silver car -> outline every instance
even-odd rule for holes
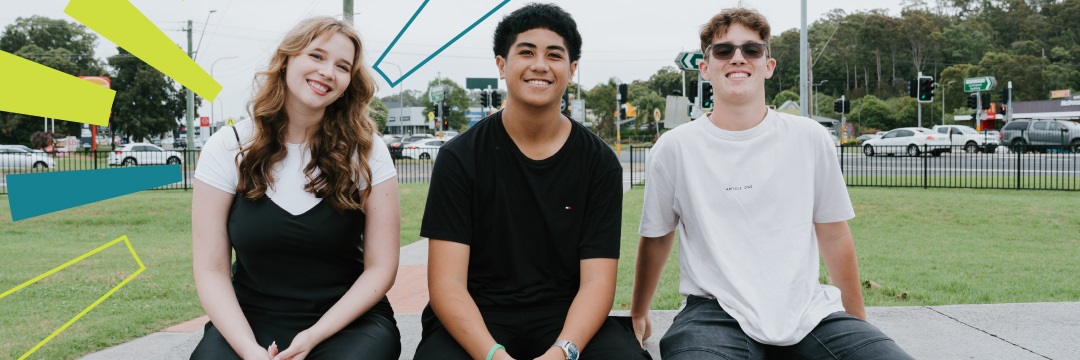
[[[43,152],[28,151],[20,148],[8,146],[2,146],[0,149],[0,168],[32,168],[36,169],[55,168],[56,165],[53,159]]]

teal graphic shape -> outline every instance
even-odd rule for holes
[[[463,36],[489,17],[505,5],[511,0],[505,0],[501,2],[453,38],[411,69],[406,72],[397,80],[391,80],[389,77],[379,66],[384,59],[392,50],[398,41],[409,28],[417,17],[431,0],[425,0],[382,54],[374,64],[373,68],[392,88],[408,77]]]
[[[156,187],[182,181],[181,165],[163,165],[158,166],[132,167],[109,169],[19,174],[7,175],[7,181],[12,221],[17,221],[121,196]]]

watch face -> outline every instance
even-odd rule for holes
[[[572,343],[567,342],[565,348],[567,351],[568,356],[570,360],[578,360],[579,356],[579,352],[576,346]]]

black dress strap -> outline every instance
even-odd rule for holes
[[[240,144],[240,139],[238,135],[238,133],[234,125],[233,127],[231,127],[233,131],[237,141],[238,145]]]

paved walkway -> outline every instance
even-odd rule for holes
[[[1080,302],[1065,303],[1044,303],[899,307],[868,307],[867,312],[869,321],[881,329],[917,359],[990,359],[1031,360],[1048,359],[1080,359]],[[420,337],[419,314],[428,301],[426,275],[427,243],[426,238],[401,248],[400,266],[395,285],[388,294],[395,311],[402,337],[403,350],[401,359],[411,359]],[[204,316],[138,339],[86,356],[83,360],[186,360],[201,337],[202,326],[208,321]],[[655,359],[660,359],[657,351],[659,338],[667,329],[677,311],[653,311],[654,336],[645,343]],[[612,311],[616,314],[628,315],[626,311]]]

